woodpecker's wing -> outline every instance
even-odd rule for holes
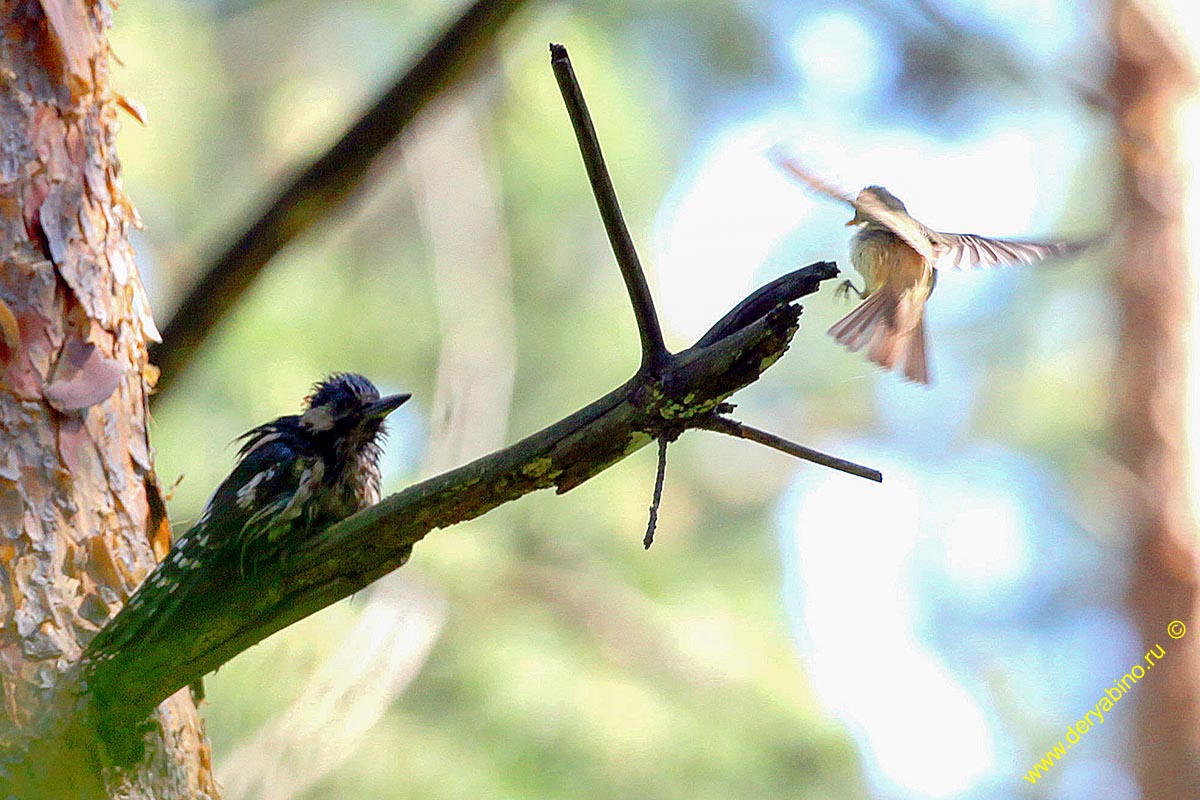
[[[778,166],[784,169],[816,191],[828,197],[849,204],[863,220],[870,220],[890,230],[931,263],[937,256],[931,239],[933,232],[907,213],[890,208],[870,193],[861,193],[856,197],[814,175],[793,159],[787,158],[777,151],[772,151],[772,156]]]
[[[1005,265],[1018,264],[1032,265],[1046,259],[1071,255],[1089,247],[1089,242],[1041,242],[1026,240],[998,239],[969,234],[960,234],[933,232],[937,255],[933,265],[939,269],[981,267],[988,268]]]
[[[312,487],[304,484],[317,458],[299,450],[291,436],[260,436],[248,442],[236,467],[215,492],[197,523],[175,542],[167,556],[151,573],[113,620],[109,621],[89,645],[86,657],[92,663],[113,658],[136,639],[150,640],[166,625],[172,623],[182,601],[199,587],[211,573],[211,565],[224,560],[241,565],[243,544],[277,526],[295,521]],[[296,512],[282,518],[293,507]]]
[[[293,459],[289,464],[291,474],[287,476],[288,492],[272,496],[271,500],[245,522],[240,535],[241,545],[243,549],[261,535],[266,534],[269,542],[273,542],[285,534],[305,510],[316,489],[320,484],[324,473],[324,462],[318,458]],[[268,470],[282,469],[282,465]]]

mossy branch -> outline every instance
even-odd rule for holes
[[[662,348],[644,276],[637,259],[619,251],[633,245],[618,237],[613,243],[644,335],[641,365],[630,380],[570,416],[514,444],[464,466],[412,486],[298,544],[286,559],[262,565],[250,576],[241,575],[237,562],[213,565],[204,583],[188,594],[176,615],[180,622],[148,639],[135,641],[110,660],[94,663],[85,676],[85,718],[98,727],[114,753],[135,754],[138,725],[159,702],[281,629],[348,596],[406,563],[413,546],[432,531],[469,520],[538,489],[570,490],[653,441],[671,441],[690,428],[713,428],[715,415],[729,410],[726,398],[755,381],[786,352],[799,326],[801,307],[793,303],[839,273],[832,262],[819,262],[774,280],[740,302],[690,349],[672,355]],[[594,185],[611,184],[592,130],[588,147],[578,125],[587,117],[581,94],[572,80],[559,84],[577,95],[567,101],[585,112],[571,114]],[[614,198],[604,217],[611,230],[623,227]],[[565,48],[554,47],[554,60],[559,77],[567,58]]]

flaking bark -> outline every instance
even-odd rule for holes
[[[155,564],[155,543],[162,550],[165,523],[146,432],[147,339],[157,336],[126,234],[138,218],[122,189],[115,145],[119,104],[108,83],[107,5],[79,0],[4,3],[0,105],[0,233],[4,264],[0,277],[0,299],[15,326],[7,326],[0,358],[0,637],[0,798],[204,798],[216,796],[202,726],[187,693],[164,702],[148,724],[148,761],[124,773],[105,771],[103,755],[88,732],[68,731],[75,703],[74,665],[85,642]]]

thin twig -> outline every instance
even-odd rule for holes
[[[658,463],[655,484],[652,501],[649,511],[649,518],[646,532],[643,540],[644,548],[648,550],[653,543],[661,500],[665,476],[667,457],[668,439],[665,435],[658,439],[659,446],[658,451]]]
[[[731,419],[713,415],[701,422],[698,427],[756,442],[801,459],[873,481],[881,483],[884,477],[880,471],[806,447]]]
[[[159,399],[185,370],[197,351],[274,255],[335,210],[365,178],[373,162],[433,98],[467,74],[523,0],[477,0],[453,22],[333,146],[295,174],[270,202],[207,267],[162,329],[162,342],[150,348],[151,360],[162,369],[155,393]]]
[[[676,397],[661,396],[662,379],[641,373],[577,412],[501,450],[456,469],[414,485],[290,547],[288,558],[265,562],[253,576],[238,576],[237,564],[216,564],[206,586],[188,594],[179,611],[183,624],[163,627],[155,636],[135,640],[114,659],[95,664],[87,682],[95,704],[92,714],[98,725],[116,737],[139,735],[137,724],[160,701],[276,631],[355,592],[405,563],[413,545],[432,531],[466,521],[535,490],[553,488],[560,493],[577,486],[650,443],[669,413],[687,426],[754,381],[786,352],[798,327],[799,305],[784,305],[708,347],[693,348],[670,358],[667,374]]]
[[[652,297],[638,256],[624,220],[588,109],[575,75],[566,49],[563,45],[551,44],[551,64],[572,123],[595,198],[617,262],[625,282],[639,329],[642,351],[642,367],[656,374],[665,363],[668,356]]]

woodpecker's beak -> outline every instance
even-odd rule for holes
[[[362,416],[364,420],[371,419],[382,419],[388,415],[411,398],[411,394],[407,393],[402,393],[385,397],[371,404],[364,409]]]

